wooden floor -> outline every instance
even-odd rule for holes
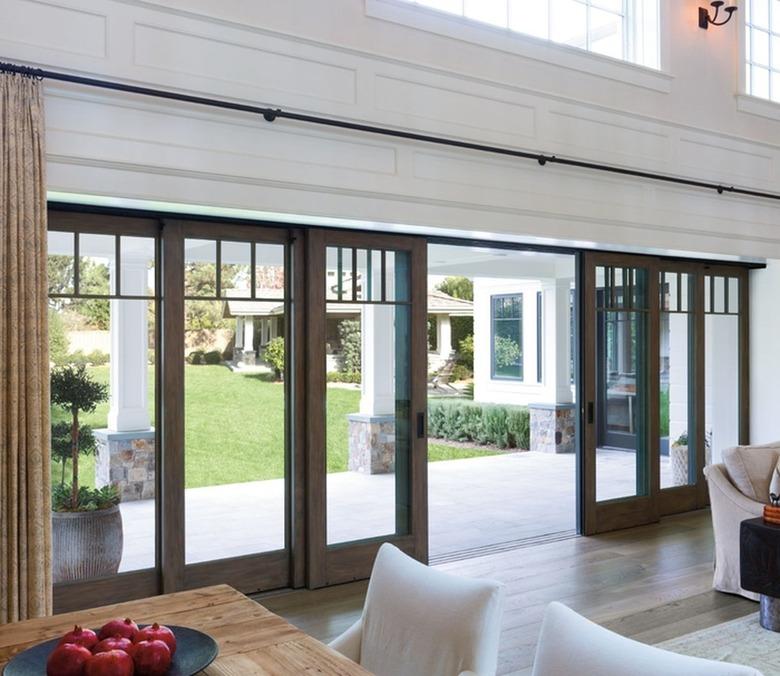
[[[711,589],[713,545],[709,511],[701,511],[664,519],[661,523],[589,538],[581,537],[441,565],[437,568],[467,576],[488,577],[505,582],[508,592],[499,657],[499,674],[529,674],[543,612],[549,601],[559,600],[592,620],[624,635],[652,644],[755,612],[758,605],[739,597],[718,593]],[[258,598],[264,605],[315,637],[327,641],[339,634],[359,616],[367,583],[360,582],[314,591],[302,590]]]

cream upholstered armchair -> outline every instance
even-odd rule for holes
[[[398,548],[386,543],[381,546],[374,564],[362,616],[345,632],[329,645],[378,676],[493,676],[496,672],[500,626],[504,597],[504,586],[494,581],[464,578],[429,568],[404,554]]]
[[[549,605],[545,613],[533,668],[532,676],[562,676],[570,674],[580,676],[666,676],[672,675],[699,676],[762,676],[760,672],[750,667],[680,655],[635,641],[616,634],[582,617],[564,605],[556,602]]]
[[[769,502],[770,484],[780,457],[780,441],[770,444],[755,446],[740,446],[724,450],[721,463],[705,466],[704,473],[708,484],[715,542],[715,568],[713,585],[716,590],[740,595],[752,600],[758,600],[758,595],[740,588],[740,523],[744,520],[763,516],[763,506]]]

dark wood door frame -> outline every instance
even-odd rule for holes
[[[388,540],[420,561],[427,562],[428,550],[427,505],[427,439],[416,434],[415,415],[425,415],[427,391],[427,309],[426,305],[427,271],[427,241],[421,238],[344,231],[310,230],[306,232],[307,270],[308,279],[307,288],[306,338],[307,350],[306,390],[307,422],[307,586],[314,588],[368,577],[379,546]],[[412,420],[410,420],[411,457],[409,472],[410,531],[408,535],[400,535],[329,546],[327,542],[327,525],[325,423],[326,382],[325,345],[326,297],[325,291],[326,265],[325,255],[327,246],[408,251],[410,255],[411,322],[410,353],[411,386],[410,391]]]
[[[739,443],[749,443],[749,273],[744,267],[669,260],[645,256],[592,252],[583,252],[582,257],[582,345],[584,412],[582,459],[583,475],[581,508],[583,533],[587,535],[656,521],[662,516],[704,507],[709,504],[706,482],[701,471],[705,464],[705,335],[704,280],[706,275],[721,275],[738,278],[740,282],[739,344]],[[645,268],[648,272],[648,291],[647,392],[648,408],[646,438],[648,452],[645,461],[649,479],[647,495],[602,502],[596,502],[596,450],[598,446],[599,402],[598,392],[597,327],[595,269],[598,265]],[[696,441],[696,484],[660,489],[659,391],[660,313],[659,272],[687,272],[693,279],[691,336],[692,362],[689,377],[692,383],[689,406],[689,432]]]

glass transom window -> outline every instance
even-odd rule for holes
[[[748,0],[745,5],[746,15],[745,53],[746,69],[746,90],[749,95],[780,102],[780,0]]]
[[[523,294],[509,294],[491,297],[491,341],[492,379],[523,379],[523,341],[522,324]]]
[[[412,4],[462,17],[468,20],[551,41],[652,68],[660,68],[658,0],[403,0]]]

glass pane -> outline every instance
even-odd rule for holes
[[[693,439],[689,437],[690,414],[689,395],[691,384],[693,357],[690,340],[693,329],[693,315],[682,312],[661,312],[660,317],[660,391],[659,402],[660,438],[660,485],[662,489],[696,483],[695,448]],[[681,295],[686,297],[691,293],[686,280]],[[670,273],[676,279],[678,274]]]
[[[771,27],[772,31],[776,33],[780,33],[780,0],[771,0],[772,4],[771,13]]]
[[[185,259],[184,282],[185,296],[216,296],[217,292],[216,273],[217,250],[216,241],[200,239],[185,239]]]
[[[494,378],[502,378],[523,379],[523,294],[493,297],[492,302],[493,315],[491,344],[492,364],[492,374]]]
[[[594,8],[591,8],[589,29],[590,45],[591,51],[615,58],[623,58],[624,54],[623,23],[623,18],[619,15]]]
[[[599,310],[597,314],[597,435],[596,494],[597,501],[647,494],[646,460],[646,398],[647,316],[640,312],[616,312]],[[645,296],[647,272],[643,269],[636,269],[636,293],[640,300]],[[597,297],[605,291],[597,289]]]
[[[410,425],[410,305],[375,304],[344,307],[337,304],[327,305],[327,334],[326,357],[328,386],[326,393],[327,499],[327,543],[334,544],[393,534],[403,534],[409,531],[408,466],[411,448]],[[408,286],[408,273],[396,277],[398,286]],[[404,256],[395,255],[396,262]]]
[[[755,63],[764,66],[769,66],[769,33],[759,30],[753,29],[751,39],[751,60]]]
[[[255,248],[255,263],[256,297],[261,298],[273,298],[283,299],[285,286],[285,247],[281,244],[272,244],[256,243]]]
[[[244,298],[250,297],[251,275],[251,242],[241,242],[221,241],[221,250],[220,295],[223,297]]]
[[[462,15],[463,0],[415,0],[416,4],[446,12]]]
[[[739,304],[739,278],[729,277],[731,278],[727,278],[728,290],[728,307],[727,311],[730,313],[737,313],[740,311]]]
[[[714,296],[713,301],[713,311],[717,313],[723,313],[726,311],[725,300],[725,278],[718,276],[714,277],[714,288],[713,292]]]
[[[109,295],[115,293],[113,279],[115,273],[116,237],[111,235],[79,234],[79,276],[78,293],[88,295]]]
[[[705,318],[705,446],[706,464],[722,462],[722,450],[738,445],[739,439],[739,315],[717,315],[707,314]]]
[[[587,48],[587,6],[577,0],[550,0],[550,37],[554,41],[582,48]]]
[[[750,0],[751,9],[750,14],[750,20],[753,25],[765,28],[769,28],[769,4],[770,0]]]
[[[120,241],[120,260],[121,270],[120,291],[121,295],[144,296],[153,296],[155,292],[155,275],[156,243],[154,238],[148,237],[137,237],[121,236]]]
[[[507,26],[507,0],[464,0],[464,15],[468,18],[504,28]]]
[[[776,71],[772,71],[770,81],[771,88],[770,97],[772,101],[780,102],[780,72]]]
[[[48,247],[47,270],[49,293],[60,294],[70,294],[74,292],[74,266],[75,233],[48,231]]]
[[[155,565],[155,519],[156,455],[155,404],[155,301],[94,299],[87,301],[52,299],[49,314],[50,357],[53,364],[51,379],[51,430],[54,547],[54,582],[105,576],[120,572],[151,568]],[[90,502],[119,505],[122,546],[85,550],[58,548],[56,532],[64,526],[60,512],[73,510],[71,487],[74,479],[72,425],[78,425],[77,482],[83,491],[77,504],[83,509]],[[98,385],[87,406],[85,401],[74,419],[70,394],[75,384],[83,385]],[[96,324],[95,315],[98,302],[100,318],[105,317],[105,323]]]
[[[509,0],[509,29],[544,39],[549,39],[549,0]]]
[[[758,66],[751,66],[751,94],[758,97],[765,98],[769,98],[769,70]]]
[[[352,267],[353,263],[352,258],[353,248],[328,247],[326,251],[326,300],[353,301],[353,292],[352,288],[353,274]]]
[[[185,431],[185,558],[187,564],[283,549],[285,545],[285,483],[284,306],[279,303],[243,300],[190,300],[185,303],[185,349],[186,357],[184,387]]]

